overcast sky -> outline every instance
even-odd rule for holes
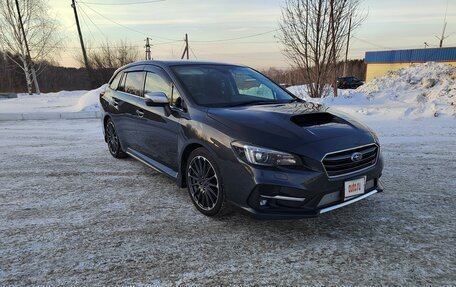
[[[168,42],[184,39],[184,33],[188,33],[192,52],[190,56],[202,60],[213,60],[250,65],[256,68],[276,67],[283,68],[288,66],[287,60],[281,53],[281,47],[275,36],[278,32],[264,33],[278,28],[282,0],[167,0],[146,4],[112,5],[98,5],[103,4],[144,2],[149,0],[81,0],[78,6],[84,39],[89,47],[95,48],[108,37],[110,41],[127,40],[143,52],[144,38],[148,35],[153,38],[152,56],[157,59],[173,59],[181,57],[183,42]],[[363,58],[365,51],[377,50],[413,48],[423,48],[425,41],[432,45],[437,45],[438,41],[435,36],[442,33],[445,10],[448,2],[447,24],[447,34],[452,34],[446,41],[445,46],[456,46],[456,0],[401,0],[364,0],[361,8],[368,16],[366,21],[355,33],[351,41],[349,58]],[[70,6],[71,0],[49,0],[52,12],[60,21],[67,48],[57,59],[63,66],[76,66],[75,56],[80,51],[73,11]],[[260,36],[230,41],[216,42],[196,42],[230,39],[252,35],[266,33]],[[124,26],[116,25],[108,18]]]

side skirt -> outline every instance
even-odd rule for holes
[[[130,148],[127,148],[127,149],[126,153],[137,160],[149,167],[172,178],[172,179],[177,180],[178,176],[178,173],[170,168],[160,163],[141,153]]]

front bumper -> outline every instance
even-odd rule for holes
[[[329,207],[324,208],[319,210],[319,214],[321,214],[337,209],[354,203],[370,196],[378,192],[378,191],[379,190],[375,189],[362,195],[356,197],[352,199],[346,201],[342,203],[337,204]]]
[[[255,217],[265,219],[279,219],[313,217],[351,204],[383,191],[380,179],[383,167],[383,161],[380,156],[375,166],[357,173],[335,179],[331,179],[322,171],[283,169],[266,169],[243,165],[243,168],[236,167],[227,172],[233,176],[225,177],[225,189],[228,201],[250,213]],[[344,181],[355,179],[366,177],[366,189],[364,194],[348,199],[344,199]]]

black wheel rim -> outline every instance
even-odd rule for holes
[[[219,196],[219,181],[215,170],[209,160],[202,156],[198,156],[193,158],[189,165],[187,178],[190,191],[192,197],[194,202],[202,209],[208,211],[212,210],[216,204]]]
[[[108,145],[109,151],[113,154],[117,154],[119,148],[119,144],[118,137],[115,130],[114,126],[112,122],[109,122],[106,127],[106,137]]]

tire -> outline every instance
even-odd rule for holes
[[[123,150],[121,146],[117,131],[113,121],[110,119],[108,119],[105,125],[105,136],[109,151],[112,156],[119,159],[128,157],[128,156]]]
[[[220,171],[215,160],[207,150],[203,148],[197,148],[190,154],[185,171],[186,175],[187,188],[191,199],[195,207],[203,214],[210,217],[220,217],[229,213],[230,209],[227,205],[226,198],[223,186],[223,182]]]

